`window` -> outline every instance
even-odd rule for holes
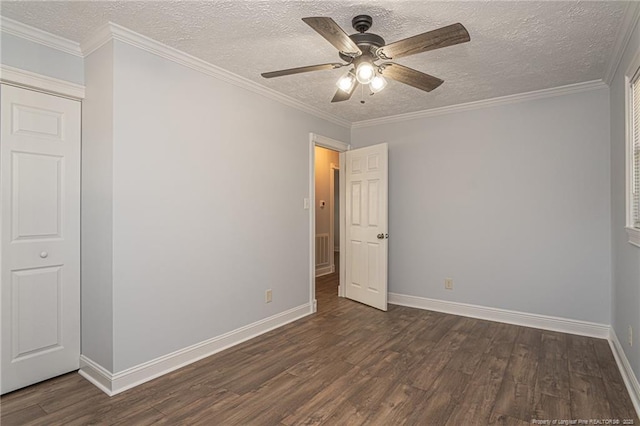
[[[629,125],[627,139],[627,209],[627,230],[629,237],[629,243],[640,246],[640,67],[634,60],[634,74],[626,81],[630,82],[628,86],[629,110]]]

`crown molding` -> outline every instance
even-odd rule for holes
[[[604,81],[607,85],[611,84],[619,66],[630,39],[640,17],[640,3],[631,1],[627,5],[623,18],[622,25],[619,27],[612,55],[610,59],[604,79]]]
[[[352,124],[352,128],[360,128],[393,123],[442,115],[510,104],[520,102],[546,98],[571,94],[600,89],[609,87],[601,80],[588,81],[590,82],[577,83],[558,87],[534,91],[477,101],[425,110],[403,114],[355,122]]]
[[[118,25],[108,22],[103,25],[97,28],[88,39],[83,40],[80,44],[80,48],[82,53],[85,58],[98,49],[113,39],[112,38],[113,31],[112,28]]]
[[[351,122],[340,118],[334,115],[303,103],[293,98],[261,85],[253,81],[230,72],[196,57],[140,34],[114,23],[110,22],[97,30],[93,36],[81,44],[83,54],[87,56],[111,40],[117,40],[159,56],[197,71],[214,77],[228,83],[274,100],[291,107],[344,127],[350,128]]]
[[[16,68],[2,64],[0,64],[0,82],[29,88],[48,93],[52,93],[73,99],[83,99],[85,96],[85,86],[39,74]]]
[[[10,34],[77,56],[84,58],[112,40],[117,40],[128,44],[249,91],[266,97],[298,110],[347,128],[359,128],[404,121],[513,103],[598,89],[605,87],[611,82],[620,63],[622,56],[640,16],[640,3],[629,2],[625,11],[623,22],[617,36],[614,54],[610,61],[604,81],[599,80],[483,100],[368,120],[352,122],[307,104],[200,59],[114,23],[109,22],[97,29],[91,37],[81,43],[69,40],[5,17],[0,16],[0,29],[5,33]],[[77,99],[82,97],[77,89],[71,89],[72,94],[66,94]],[[8,68],[3,66],[3,72]]]
[[[16,36],[75,56],[84,57],[80,48],[80,44],[76,42],[50,33],[0,15],[0,28],[2,32]]]

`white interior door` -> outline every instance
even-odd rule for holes
[[[346,292],[346,297],[385,311],[387,310],[388,220],[388,144],[380,144],[346,152]]]
[[[79,368],[80,338],[80,102],[2,84],[0,88],[0,197],[2,202],[0,226],[1,288],[1,359],[0,382],[2,394]]]

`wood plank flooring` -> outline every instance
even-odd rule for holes
[[[98,424],[131,425],[164,424],[249,425],[530,425],[533,419],[548,420],[631,419],[635,425],[639,423],[607,342],[602,340],[461,317],[391,305],[387,314],[337,296],[337,274],[317,279],[318,314],[300,320],[110,398],[74,372],[3,396],[0,400],[1,425],[75,425]]]

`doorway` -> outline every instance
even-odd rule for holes
[[[344,221],[344,189],[344,181],[341,177],[344,172],[344,153],[351,148],[346,143],[319,135],[311,133],[309,154],[310,160],[310,186],[309,190],[310,224],[310,295],[313,312],[317,312],[316,283],[316,276],[328,276],[333,273],[339,276],[338,296],[344,297],[344,286],[343,285],[345,274],[344,250],[339,251],[338,259],[334,257],[334,246],[343,247],[345,236],[341,225]],[[316,190],[316,179],[317,175],[323,183],[321,183],[323,189]],[[336,204],[334,187],[338,185],[338,198]],[[326,161],[320,161],[327,166],[316,163],[326,157]]]
[[[336,263],[334,259],[335,240],[334,227],[340,222],[335,220],[335,212],[339,210],[339,200],[335,200],[335,170],[339,170],[339,152],[322,147],[316,145],[315,150],[315,223],[315,256],[316,278],[336,272]],[[339,237],[337,243],[339,244]]]

